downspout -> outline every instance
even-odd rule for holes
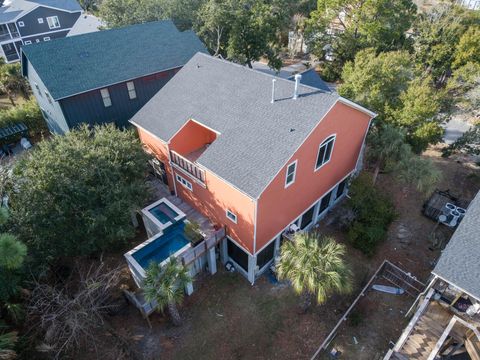
[[[255,199],[254,202],[254,235],[253,252],[253,256],[255,259],[256,249],[256,240],[257,222],[257,211],[258,199]],[[251,284],[253,287],[255,280],[255,276],[256,274],[254,273],[253,280]],[[255,265],[254,272],[256,271],[255,270],[256,266]]]

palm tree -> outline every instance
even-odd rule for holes
[[[170,314],[173,323],[177,326],[181,325],[182,321],[176,305],[183,301],[185,285],[186,286],[193,281],[187,268],[183,265],[178,263],[174,257],[171,257],[164,266],[152,262],[146,272],[146,277],[143,288],[146,300],[150,302],[156,303],[157,310],[162,311],[167,308]]]
[[[303,297],[303,307],[305,312],[311,304],[311,299],[314,295],[318,304],[324,303],[329,295],[336,293],[348,293],[351,289],[351,273],[349,269],[346,265],[343,258],[345,254],[346,250],[345,246],[338,243],[331,237],[323,237],[319,238],[316,233],[297,233],[292,241],[287,241],[282,245],[280,261],[277,266],[277,271],[279,279],[286,279],[290,281],[295,292]]]

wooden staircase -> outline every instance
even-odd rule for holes
[[[393,359],[402,360],[406,359],[413,360],[427,360],[430,354],[434,349],[438,341],[441,337],[451,318],[448,313],[445,312],[441,306],[435,303],[431,303],[427,311],[420,317],[412,331],[400,349],[392,357]]]
[[[404,272],[404,271],[393,264],[387,261],[385,263],[381,273],[382,277],[394,285],[405,290],[405,292],[415,298],[422,292],[425,287],[425,285],[409,274]]]

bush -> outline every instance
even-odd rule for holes
[[[136,233],[131,221],[132,212],[142,207],[149,195],[145,180],[147,157],[143,151],[138,139],[133,131],[121,131],[110,124],[91,128],[84,126],[63,136],[55,136],[51,139],[39,142],[36,148],[15,164],[13,181],[18,187],[18,191],[13,192],[11,198],[13,220],[20,237],[35,254],[35,259],[44,262],[66,256],[88,255],[122,245]]]
[[[373,255],[377,246],[385,237],[390,223],[395,219],[396,215],[392,201],[384,194],[380,192],[373,186],[371,178],[368,175],[364,174],[354,180],[350,188],[350,199],[348,204],[356,214],[355,220],[351,224],[348,230],[348,237],[354,247],[359,249],[365,254],[369,256]]]
[[[47,130],[46,123],[44,119],[40,109],[35,99],[32,98],[23,104],[18,106],[12,107],[6,110],[0,111],[0,128],[6,127],[20,123],[24,123],[28,128],[30,136],[40,133]]]

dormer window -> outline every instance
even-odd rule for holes
[[[330,161],[333,149],[336,136],[332,135],[325,140],[320,144],[317,156],[315,171],[316,171],[326,164]]]

